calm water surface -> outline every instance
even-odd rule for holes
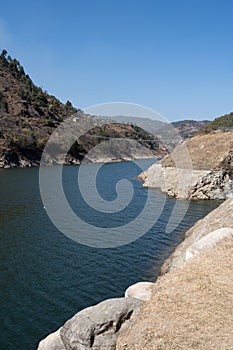
[[[98,249],[82,245],[71,240],[59,232],[53,225],[47,215],[40,197],[37,168],[0,170],[0,285],[0,350],[35,350],[39,340],[62,325],[68,318],[81,309],[94,304],[107,298],[123,296],[125,289],[135,282],[145,280],[154,281],[164,260],[181,240],[184,233],[190,226],[221,203],[217,201],[199,202],[192,202],[186,215],[180,225],[171,233],[165,233],[165,228],[170,214],[175,203],[175,199],[166,199],[165,207],[159,219],[150,231],[133,243],[120,247],[108,249]],[[115,186],[119,179],[128,179],[132,182],[134,189],[134,195],[131,205],[120,213],[105,215],[97,212],[88,206],[81,198],[76,185],[77,172],[79,167],[75,166],[64,167],[63,181],[67,197],[74,211],[93,225],[110,228],[124,224],[141,212],[148,190],[141,187],[141,182],[133,179],[142,171],[132,162],[107,164],[102,167],[97,178],[97,185],[99,192],[105,200],[112,200],[116,197]],[[159,191],[153,190],[153,195],[158,206],[166,197]],[[151,160],[141,160],[141,167],[145,168],[151,164]],[[52,176],[52,168],[48,168],[48,176]],[[94,169],[95,165],[87,165],[89,170]],[[156,206],[151,211],[156,213]]]

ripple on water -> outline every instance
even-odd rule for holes
[[[38,183],[38,168],[14,169],[1,171],[0,224],[1,239],[0,252],[0,300],[1,304],[0,315],[2,322],[1,326],[0,349],[13,350],[17,349],[28,350],[36,349],[38,341],[59,327],[76,312],[83,308],[107,298],[122,296],[129,285],[141,280],[148,280],[153,281],[158,274],[162,263],[172,250],[182,239],[184,232],[195,222],[217,206],[221,202],[195,202],[191,203],[188,211],[178,228],[170,234],[164,233],[167,221],[175,202],[175,199],[166,199],[166,204],[163,212],[152,229],[136,241],[121,247],[110,249],[100,249],[83,246],[70,240],[58,231],[51,223],[40,199]],[[98,182],[105,197],[112,200],[114,193],[114,185],[119,178],[125,178],[130,180],[136,177],[140,171],[132,162],[107,164],[101,171]],[[114,217],[115,225],[122,224],[139,213],[147,195],[147,190],[142,188],[140,181],[132,181],[135,193],[135,197],[130,210],[125,214]],[[76,183],[77,167],[65,167],[64,174],[64,186],[68,199],[75,210],[77,204],[77,194],[74,187]],[[112,223],[108,216],[106,220],[95,212],[91,219],[103,227],[110,227]],[[160,205],[166,197],[159,191],[153,191],[155,207]],[[83,217],[89,217],[94,213],[84,205]],[[142,160],[142,164],[145,168],[151,161]],[[156,208],[151,208],[151,213],[155,215]],[[100,178],[105,178],[104,185]]]

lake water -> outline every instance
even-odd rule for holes
[[[152,194],[158,207],[165,199],[165,207],[157,222],[147,233],[132,243],[114,248],[102,249],[85,246],[71,240],[57,230],[48,217],[41,200],[38,182],[38,168],[28,168],[24,169],[0,169],[0,287],[0,350],[34,350],[41,339],[58,328],[70,317],[81,309],[94,304],[108,298],[123,296],[125,289],[130,285],[138,281],[154,281],[158,275],[161,264],[169,255],[177,244],[181,242],[184,232],[198,220],[219,205],[219,201],[202,201],[192,202],[186,215],[178,227],[171,233],[165,233],[167,221],[176,201],[165,197],[160,191],[153,190]],[[76,177],[79,166],[68,166],[64,167],[63,179],[65,192],[71,206],[81,217],[92,225],[100,227],[109,228],[126,223],[135,216],[139,215],[148,193],[148,189],[142,189],[141,182],[133,179],[142,171],[132,162],[105,164],[101,169],[97,178],[97,186],[102,197],[106,200],[113,200],[116,195],[115,189],[116,181],[123,178],[131,181],[134,189],[134,194],[131,205],[119,213],[109,214],[98,213],[87,205],[81,198],[76,186]],[[142,160],[140,164],[143,169],[151,164],[152,160]],[[90,173],[97,165],[86,165]],[[48,168],[48,177],[52,174],[52,168]],[[159,208],[155,207],[150,210],[155,213]]]

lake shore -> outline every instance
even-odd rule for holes
[[[149,154],[141,155],[137,157],[129,157],[115,158],[107,157],[109,158],[104,157],[99,159],[86,159],[82,160],[72,159],[68,159],[65,163],[63,162],[52,162],[45,165],[47,166],[62,166],[72,165],[93,164],[98,164],[113,163],[126,162],[143,159],[150,159],[154,158],[155,160],[160,159],[162,159],[160,157],[156,155]],[[0,169],[4,169],[23,168],[40,167],[42,164],[38,161],[30,161],[22,160],[21,162],[17,164],[15,163],[11,163],[7,164],[0,161]]]
[[[228,282],[226,286],[226,293],[230,293],[233,284],[229,281],[233,269],[229,262],[232,252],[233,221],[232,217],[233,199],[228,199],[204,218],[200,220],[190,229],[186,233],[184,241],[178,246],[174,252],[164,263],[162,269],[162,276],[153,284],[149,287],[144,288],[144,298],[141,288],[132,294],[126,292],[126,298],[120,298],[123,316],[127,314],[124,303],[130,303],[131,317],[126,317],[127,323],[121,322],[120,327],[117,327],[116,316],[111,317],[111,307],[114,309],[115,301],[110,299],[108,312],[110,317],[105,323],[112,325],[105,329],[97,326],[104,323],[102,317],[102,303],[88,309],[92,316],[95,315],[96,323],[87,322],[85,327],[80,334],[80,318],[84,321],[82,311],[77,314],[55,333],[51,334],[41,342],[38,348],[40,350],[67,349],[93,349],[92,345],[97,344],[94,348],[100,350],[105,348],[106,341],[112,346],[108,349],[139,349],[157,349],[159,345],[161,349],[177,349],[177,346],[182,347],[200,349],[218,348],[217,337],[221,334],[225,334],[224,343],[224,349],[228,349],[233,340],[229,325],[229,313],[222,307],[225,297],[215,300],[216,294],[221,294],[221,278]],[[209,313],[203,313],[203,305],[198,303],[200,299],[212,308],[216,300],[218,307],[215,320],[218,325],[218,333],[215,329],[215,338],[213,338],[213,323],[209,321],[210,330],[203,329],[203,322],[210,319],[211,308]],[[187,332],[182,331],[175,320],[179,320]],[[170,337],[171,329],[176,329],[176,337]],[[193,336],[190,330],[194,324],[197,331]],[[227,299],[229,310],[233,307],[232,300]],[[143,304],[136,303],[135,309],[131,303],[139,299]],[[204,335],[195,343],[202,330]],[[214,273],[218,268],[217,283]],[[197,306],[190,309],[190,303]],[[212,280],[211,284],[203,282]],[[145,295],[149,296],[145,303]],[[219,257],[215,262],[215,256]],[[196,343],[195,347],[191,346]]]
[[[232,320],[233,296],[232,292],[233,288],[232,274],[233,270],[232,260],[233,248],[233,220],[232,215],[233,199],[229,199],[197,223],[186,233],[184,241],[179,245],[171,256],[164,263],[162,269],[162,276],[157,280],[152,289],[152,296],[149,301],[144,304],[138,318],[131,328],[118,338],[117,345],[117,350],[128,349],[132,350],[151,349],[176,349],[180,348],[205,350],[214,349],[231,349],[233,344]]]

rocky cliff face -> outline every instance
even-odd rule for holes
[[[233,196],[233,150],[233,132],[218,132],[213,134],[199,135],[191,139],[176,147],[172,153],[157,164],[153,165],[138,177],[143,180],[145,187],[155,187],[159,188],[170,196],[183,199],[226,199]],[[186,160],[182,152],[185,148],[188,156]]]
[[[229,174],[226,170],[221,170],[217,171],[211,171],[199,177],[195,183],[188,190],[187,195],[188,199],[226,199],[233,196],[233,182]]]
[[[163,167],[161,163],[154,164],[144,172],[138,176],[138,179],[144,181],[143,186],[151,188],[159,188],[169,196],[177,198],[188,198],[190,189],[194,188],[199,179],[205,176],[210,172],[202,170],[194,170],[184,169],[172,167]]]

